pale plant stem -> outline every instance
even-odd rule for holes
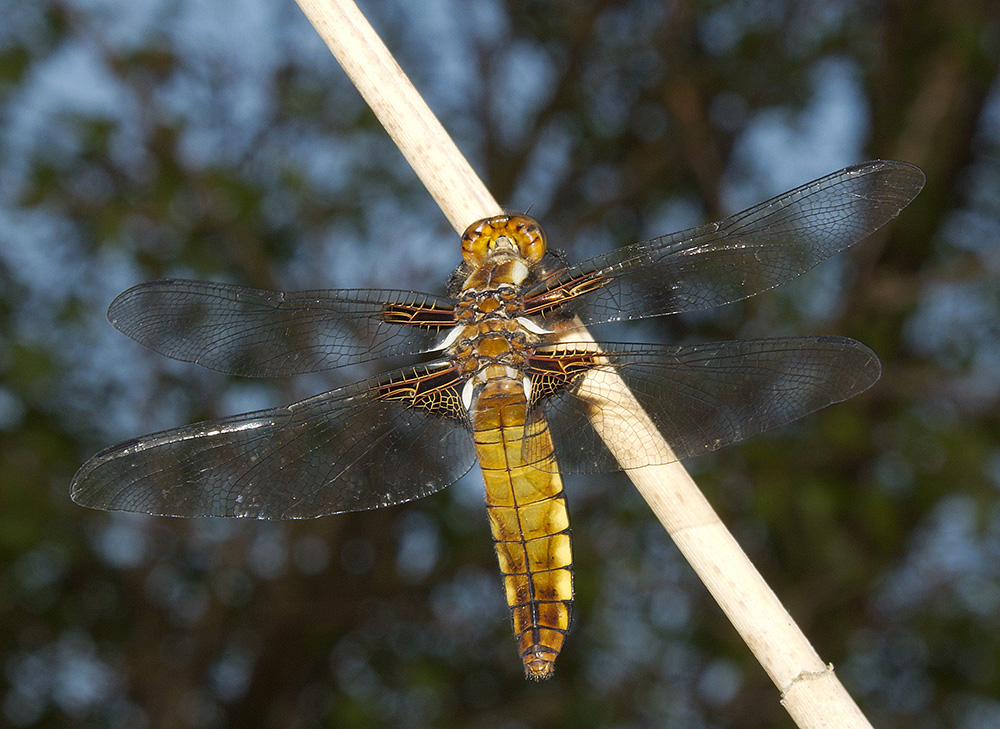
[[[718,517],[682,465],[678,462],[629,470],[627,474],[780,691],[782,703],[800,729],[872,729],[829,665],[824,663]],[[475,220],[503,212],[351,0],[296,0],[459,234]],[[594,372],[590,384],[601,382],[595,393],[613,391],[613,398],[593,396],[592,400],[604,402],[594,426],[618,459],[628,463],[630,450],[636,447],[635,433],[642,432],[641,446],[644,452],[659,450],[658,460],[670,461],[670,448],[617,375]],[[589,340],[585,330],[573,330],[573,341]]]

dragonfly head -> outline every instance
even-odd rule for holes
[[[505,253],[523,258],[530,264],[541,260],[546,250],[545,236],[538,222],[527,216],[505,214],[484,219],[472,224],[466,231],[462,239],[462,255],[467,264],[478,267]]]

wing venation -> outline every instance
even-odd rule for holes
[[[293,292],[277,292],[219,283],[181,280],[160,280],[137,285],[120,294],[110,305],[108,316],[113,325],[135,341],[165,356],[235,375],[262,377],[289,375],[325,370],[365,361],[432,351],[443,329],[455,325],[451,301],[416,292],[376,290],[324,290]]]
[[[585,325],[706,309],[747,298],[795,278],[827,258],[859,242],[894,218],[920,191],[926,179],[920,169],[908,163],[893,161],[873,161],[847,168],[783,194],[720,221],[632,245],[553,272],[527,292],[525,306],[526,315],[574,314]]]
[[[219,516],[270,519],[308,518],[337,513],[377,508],[422,497],[448,486],[470,469],[476,458],[465,411],[450,406],[459,402],[457,374],[447,362],[395,373],[380,379],[327,392],[291,405],[190,425],[138,438],[109,448],[88,461],[74,477],[71,493],[75,501],[88,507],[173,516]]]
[[[664,463],[702,454],[796,420],[814,411],[864,391],[878,380],[882,368],[876,355],[866,346],[850,338],[824,336],[733,341],[683,346],[601,344],[598,352],[593,344],[565,344],[541,347],[532,360],[532,392],[538,378],[541,395],[532,402],[532,415],[547,418],[552,432],[559,466],[567,471],[602,472]],[[672,450],[672,455],[647,445],[649,438],[638,424],[634,433],[627,431],[637,404],[646,414]],[[593,421],[603,428],[614,427],[615,435],[630,446],[616,461],[595,431]],[[552,375],[562,361],[570,363],[563,378]],[[613,378],[620,377],[630,392],[623,393]],[[525,460],[538,461],[541,454],[528,453]]]

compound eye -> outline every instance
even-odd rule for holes
[[[547,245],[544,232],[538,222],[527,216],[519,215],[512,218],[511,223],[516,226],[518,247],[526,260],[532,263],[541,261],[545,254]]]
[[[500,215],[478,221],[468,228],[462,238],[462,248],[463,258],[468,264],[478,266],[484,264],[495,249],[499,247],[515,248],[530,263],[539,262],[544,255],[546,248],[545,236],[538,222],[528,216],[518,215]]]

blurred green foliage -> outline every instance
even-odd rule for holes
[[[308,395],[375,370],[268,383],[233,380],[157,358],[115,333],[103,318],[112,296],[133,283],[165,276],[189,276],[276,288],[385,287],[440,291],[459,256],[455,237],[293,3],[71,3],[7,3],[0,32],[0,685],[0,722],[10,726],[179,727],[791,727],[774,689],[624,477],[568,478],[576,554],[576,621],[552,682],[525,683],[510,634],[476,475],[441,494],[389,510],[289,524],[166,520],[89,512],[68,501],[74,469],[99,448],[142,433]],[[709,498],[825,659],[831,660],[876,727],[977,729],[1000,724],[1000,409],[1000,88],[997,78],[1000,32],[995,4],[844,0],[828,2],[441,1],[363,6],[499,200],[542,219],[553,242],[573,259],[715,218],[864,158],[902,158],[925,168],[927,189],[886,231],[792,285],[717,312],[594,332],[607,339],[727,338],[793,333],[833,333],[861,338],[883,358],[883,381],[862,395],[785,429],[690,463]]]

